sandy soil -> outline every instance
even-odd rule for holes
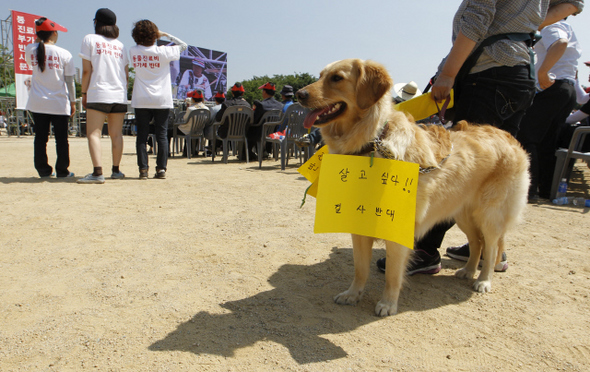
[[[461,263],[443,256],[443,270],[435,276],[417,275],[409,278],[401,296],[399,314],[385,319],[372,315],[384,284],[382,275],[375,268],[363,300],[355,307],[334,304],[332,297],[349,286],[353,268],[350,237],[345,234],[313,234],[315,200],[309,197],[303,209],[298,208],[308,183],[297,172],[297,161],[282,172],[278,163],[268,159],[260,171],[257,164],[180,158],[170,158],[167,180],[138,181],[133,137],[125,137],[125,152],[121,168],[129,177],[124,180],[109,180],[103,185],[79,185],[73,180],[39,179],[33,166],[33,139],[1,136],[0,141],[0,336],[0,371],[345,371],[590,371],[590,249],[589,210],[541,204],[527,206],[524,223],[508,236],[509,271],[495,275],[493,291],[485,296],[473,292],[469,282],[453,277]],[[71,169],[78,177],[92,171],[85,138],[71,138]],[[581,163],[574,180],[576,191],[588,193],[589,172]],[[466,239],[455,227],[447,236],[443,246],[462,244]],[[110,169],[110,143],[103,139],[105,169]],[[383,246],[375,248],[373,260],[384,256]],[[49,140],[50,160],[55,159],[53,140]]]

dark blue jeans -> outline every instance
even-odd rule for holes
[[[501,67],[489,69],[475,74],[468,75],[461,83],[459,96],[455,103],[455,123],[462,120],[477,124],[491,124],[516,136],[521,122],[527,109],[531,106],[535,93],[535,81],[529,77],[529,66],[515,66],[513,67]],[[420,240],[416,244],[415,249],[421,249],[432,255],[436,254],[443,241],[445,233],[454,225],[454,221],[437,224]]]
[[[167,129],[168,125],[169,109],[156,109],[136,108],[135,111],[137,128],[136,147],[138,166],[140,170],[147,170],[149,167],[146,145],[149,132],[149,124],[154,119],[154,125],[157,144],[156,170],[167,170],[168,149],[168,140]]]
[[[50,131],[50,125],[53,124],[56,146],[57,157],[55,167],[57,177],[66,177],[69,173],[68,168],[70,163],[69,154],[68,131],[68,122],[69,116],[65,115],[57,115],[38,113],[32,112],[35,126],[34,153],[34,164],[38,174],[42,177],[51,176],[53,169],[48,163],[47,148],[47,144]]]

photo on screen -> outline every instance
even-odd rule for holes
[[[181,57],[179,61],[174,61],[170,63],[173,98],[183,100],[187,98],[187,93],[198,89],[204,92],[205,100],[209,101],[213,100],[213,95],[217,92],[226,92],[227,88],[227,53],[189,45],[187,49],[181,53]],[[174,45],[174,43],[158,40],[158,45]]]

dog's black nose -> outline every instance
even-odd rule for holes
[[[299,101],[304,101],[308,99],[309,95],[309,94],[306,90],[302,89],[301,89],[296,92],[296,95]]]

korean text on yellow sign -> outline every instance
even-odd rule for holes
[[[327,146],[322,146],[308,161],[298,168],[298,172],[306,178],[306,179],[312,183],[312,186],[307,190],[307,194],[316,197],[317,193],[318,183],[318,179],[320,172],[323,156],[329,151]]]
[[[419,168],[418,164],[386,159],[375,158],[371,167],[371,158],[354,156],[327,154],[323,156],[316,203],[315,233],[336,233],[340,232],[351,233],[393,241],[413,249],[417,186]]]

